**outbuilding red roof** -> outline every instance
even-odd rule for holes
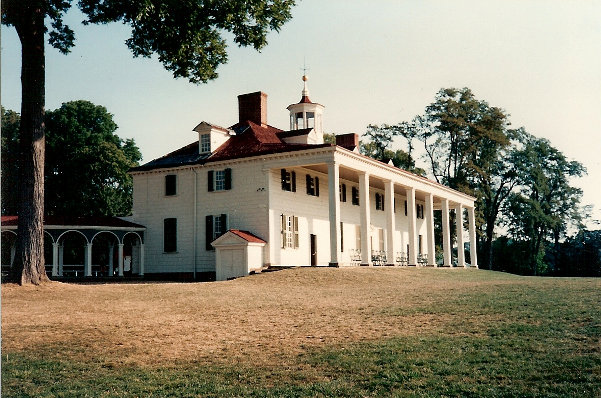
[[[247,231],[235,229],[231,229],[227,232],[230,232],[245,240],[249,242],[258,243],[267,243],[267,242],[251,233]]]

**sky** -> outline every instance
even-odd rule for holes
[[[196,86],[183,79],[174,79],[156,58],[134,58],[123,42],[130,36],[127,25],[82,26],[80,22],[83,18],[76,7],[67,14],[66,21],[76,33],[76,45],[67,57],[48,46],[46,56],[46,109],[56,109],[64,102],[81,99],[105,106],[114,116],[120,138],[134,138],[146,162],[194,141],[198,137],[191,129],[203,121],[227,127],[237,122],[237,95],[257,91],[268,93],[268,123],[276,127],[289,129],[288,105],[300,101],[302,68],[306,64],[311,99],[324,105],[324,131],[338,134],[350,132],[364,133],[368,124],[393,124],[411,119],[433,101],[438,89],[470,87],[476,97],[509,113],[512,127],[524,127],[530,134],[546,138],[570,159],[580,161],[588,170],[587,176],[572,182],[584,191],[582,204],[594,205],[593,218],[601,221],[601,22],[601,0],[461,0],[447,1],[409,0],[303,0],[292,11],[293,17],[280,31],[269,33],[267,47],[260,51],[229,44],[229,62],[218,69],[219,79]],[[1,102],[4,107],[20,111],[20,45],[13,27],[1,27]],[[393,149],[405,148],[400,138]]]

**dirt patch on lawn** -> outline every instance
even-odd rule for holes
[[[520,282],[517,277],[482,278],[476,270],[412,269],[403,268],[315,268],[294,269],[246,277],[226,282],[177,284],[172,283],[75,285],[56,282],[37,287],[2,286],[2,348],[6,351],[25,351],[51,347],[56,354],[84,360],[96,360],[115,365],[133,363],[148,366],[184,361],[230,362],[237,361],[260,364],[281,363],[315,347],[391,337],[435,333],[466,313],[439,313],[428,309],[478,286]],[[490,315],[481,314],[479,322],[485,323]],[[479,333],[468,328],[457,333]]]

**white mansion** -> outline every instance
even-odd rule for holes
[[[359,154],[357,134],[336,136],[336,145],[324,143],[322,121],[324,106],[310,101],[305,77],[301,101],[289,106],[290,130],[284,131],[267,124],[267,95],[261,92],[239,95],[239,122],[227,129],[202,121],[195,129],[199,140],[132,170],[134,188],[132,221],[145,226],[143,272],[147,274],[169,273],[178,274],[215,273],[218,280],[244,275],[253,270],[268,266],[351,265],[436,265],[433,211],[441,211],[443,223],[443,265],[451,266],[452,241],[450,237],[449,212],[453,210],[457,213],[457,247],[464,248],[464,209],[468,218],[470,248],[475,248],[474,198],[409,172]],[[457,250],[457,265],[466,267],[465,250]],[[471,252],[471,266],[477,266],[476,254]]]

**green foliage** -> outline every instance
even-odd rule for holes
[[[323,135],[324,143],[334,144],[335,146],[336,142],[336,135],[333,133],[324,133]]]
[[[1,106],[1,175],[2,179],[1,188],[1,211],[3,215],[8,214],[16,214],[16,210],[19,206],[18,197],[19,163],[18,161],[19,147],[19,141],[18,137],[19,131],[20,118],[19,114],[11,110],[7,110]]]
[[[367,130],[363,135],[371,140],[369,141],[360,143],[360,153],[386,163],[392,161],[394,166],[425,177],[425,170],[416,167],[415,162],[410,153],[402,150],[391,151],[389,148],[395,136],[402,134],[397,126],[381,125],[383,126],[368,125]]]
[[[546,265],[543,259],[545,252],[545,243],[548,239],[558,247],[560,238],[564,236],[569,226],[579,226],[581,219],[579,204],[582,193],[580,189],[570,185],[570,178],[575,177],[580,177],[587,171],[578,161],[570,161],[558,150],[550,145],[548,140],[525,134],[521,137],[522,147],[513,153],[511,160],[516,166],[519,183],[519,191],[511,193],[505,214],[505,221],[510,234],[514,240],[522,240],[528,242],[528,262],[532,271],[535,275],[543,271]]]
[[[45,212],[49,215],[127,215],[131,212],[132,200],[132,178],[126,173],[130,168],[137,165],[142,155],[132,139],[123,140],[114,134],[117,128],[112,115],[103,107],[81,100],[64,103],[59,109],[47,112],[45,118],[46,132],[45,183]],[[18,200],[16,190],[4,191],[5,185],[3,181],[3,214],[17,214],[16,204]],[[3,172],[14,176],[14,163],[4,163],[5,157],[9,159],[16,157],[15,146],[6,144],[3,140]],[[13,141],[18,143],[16,132]]]
[[[293,0],[214,1],[205,2],[177,1],[152,2],[148,1],[123,2],[119,0],[79,0],[79,8],[89,17],[84,23],[100,23],[121,22],[132,27],[131,37],[125,42],[135,56],[151,57],[154,53],[167,70],[171,71],[175,77],[185,77],[195,84],[214,79],[218,76],[216,70],[219,65],[227,62],[226,41],[223,37],[224,32],[232,33],[234,42],[241,46],[252,46],[258,51],[267,44],[267,33],[272,30],[279,31],[282,25],[291,18],[291,9],[294,4]]]

